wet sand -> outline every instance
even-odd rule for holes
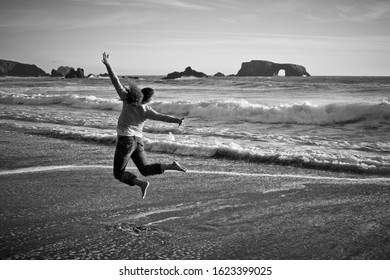
[[[175,159],[188,168],[189,173],[169,172],[159,176],[147,177],[151,184],[146,197],[142,201],[140,190],[120,183],[113,178],[111,168],[114,146],[102,145],[48,138],[0,128],[0,259],[296,259],[390,259],[390,177],[378,179],[374,176],[338,173],[281,166],[256,164],[206,158],[183,157],[148,152],[149,162],[169,162]]]

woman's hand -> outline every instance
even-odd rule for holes
[[[180,121],[178,122],[179,126],[179,127],[184,124],[185,117],[178,120]]]
[[[103,64],[108,65],[109,65],[109,59],[108,61],[109,57],[109,54],[105,54],[107,53],[105,51],[103,54],[103,59],[102,60]]]

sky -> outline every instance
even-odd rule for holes
[[[106,72],[101,60],[104,51],[110,54],[110,60],[115,71],[121,75],[163,75],[175,71],[183,71],[187,66],[210,75],[220,72],[227,74],[237,74],[242,62],[254,60],[267,60],[279,63],[291,63],[303,65],[311,75],[390,76],[390,0],[274,0],[270,1],[256,0],[66,0],[2,0],[0,12],[0,58],[36,65],[49,73],[60,66],[82,67],[86,74],[92,73],[97,74]]]

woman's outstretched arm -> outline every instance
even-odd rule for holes
[[[104,51],[102,61],[105,65],[106,67],[111,80],[119,96],[122,100],[125,100],[127,97],[127,92],[120,82],[119,78],[113,70],[110,64],[109,59],[109,54],[106,54]]]
[[[184,124],[184,122],[185,118],[179,118],[172,116],[164,114],[159,113],[149,107],[147,111],[147,118],[151,120],[155,120],[170,123],[176,123],[180,126]]]

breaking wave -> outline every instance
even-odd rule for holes
[[[386,124],[390,124],[390,106],[389,102],[374,103],[336,103],[324,105],[317,105],[307,102],[299,104],[283,104],[275,106],[269,106],[253,103],[243,100],[221,100],[223,101],[211,100],[213,101],[195,102],[186,101],[166,102],[155,102],[150,105],[159,112],[166,114],[183,115],[189,117],[194,117],[209,120],[222,120],[228,122],[268,123],[309,124],[321,125],[365,121],[373,121]],[[31,95],[23,94],[8,94],[0,93],[0,104],[45,105],[56,105],[67,106],[75,108],[120,111],[122,105],[120,101],[115,99],[100,98],[93,96],[81,96],[73,94],[55,95],[47,95],[35,94]]]
[[[269,123],[312,124],[321,125],[369,120],[385,122],[390,123],[390,104],[386,103],[375,104],[369,103],[340,104],[338,103],[319,106],[307,102],[300,104],[288,105],[268,106],[250,103],[246,101],[243,100],[239,101],[213,101],[193,103],[187,102],[163,103],[165,102],[154,103],[153,106],[156,110],[162,113],[179,113],[194,117],[199,117],[212,120],[239,121],[243,121],[251,123]]]
[[[102,98],[96,97],[91,95],[89,96],[82,96],[74,94],[54,94],[50,95],[38,94],[34,94],[30,95],[26,94],[2,94],[0,91],[0,104],[7,104],[30,105],[60,105],[67,106],[75,108],[90,109],[105,110],[109,110],[120,111],[122,105],[119,100]]]
[[[386,157],[372,156],[368,156],[362,157],[354,154],[334,152],[325,150],[315,150],[299,149],[293,150],[279,149],[263,147],[262,149],[244,148],[238,144],[232,142],[228,144],[213,142],[200,142],[192,140],[188,140],[176,141],[174,135],[167,135],[166,139],[153,139],[145,137],[144,141],[146,150],[155,152],[159,152],[179,155],[199,157],[229,159],[250,162],[284,165],[322,170],[350,172],[362,174],[390,175],[390,164]],[[39,124],[21,123],[3,122],[3,125],[11,126],[15,129],[19,129],[25,133],[45,136],[53,138],[65,139],[104,144],[110,145],[114,145],[116,141],[116,133],[112,130],[106,130],[82,127],[73,127],[55,126],[44,124]]]

